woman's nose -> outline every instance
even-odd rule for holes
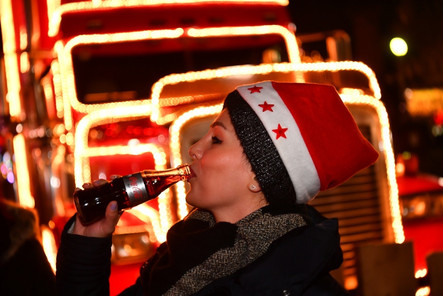
[[[188,153],[192,160],[196,160],[201,159],[201,158],[203,154],[202,149],[199,144],[199,142],[194,143],[189,149]]]

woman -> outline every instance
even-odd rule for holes
[[[268,81],[238,88],[227,96],[223,110],[211,126],[207,134],[190,148],[192,177],[189,181],[191,188],[186,201],[195,208],[184,220],[177,223],[168,231],[167,240],[141,268],[140,276],[134,285],[122,293],[126,295],[346,295],[346,291],[328,275],[330,271],[340,266],[342,259],[337,221],[333,219],[326,219],[306,204],[320,191],[339,185],[358,171],[374,163],[378,154],[361,134],[349,112],[332,86],[313,84],[280,83]],[[100,295],[109,293],[108,285],[111,236],[119,217],[115,202],[110,202],[105,219],[87,227],[72,219],[66,228],[58,256],[57,284],[60,293],[69,294]]]

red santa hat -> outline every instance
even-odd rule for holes
[[[345,181],[362,169],[374,163],[378,157],[378,153],[361,133],[350,113],[333,86],[317,84],[297,83],[284,83],[267,81],[251,85],[240,86],[226,97],[225,104],[238,137],[260,185],[269,202],[288,202],[288,194],[295,191],[292,202],[305,203],[314,198],[318,192],[337,186]]]

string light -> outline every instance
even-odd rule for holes
[[[55,240],[53,233],[49,228],[44,225],[41,225],[41,232],[42,246],[52,269],[54,273],[56,270],[56,262],[57,248]]]
[[[20,133],[13,137],[13,143],[14,155],[16,170],[19,174],[17,178],[17,183],[18,201],[22,206],[30,208],[34,208],[35,204],[35,200],[31,192],[30,183],[30,177],[27,159],[27,152],[24,135]]]
[[[53,160],[51,164],[51,171],[54,173],[53,178],[57,178],[60,180],[63,176],[65,172],[65,167],[66,145],[57,145],[54,152]],[[66,193],[67,189],[65,188],[67,184],[59,181],[61,185],[60,187],[56,188],[53,185],[54,193],[54,204],[55,212],[54,216],[62,217],[66,215],[65,207],[63,202],[66,197]]]
[[[17,53],[16,36],[14,26],[14,20],[12,8],[12,0],[4,0],[0,1],[1,23],[5,69],[7,90],[6,99],[9,104],[9,113],[11,117],[21,120],[23,119],[24,115],[21,104],[20,94],[21,88],[19,65],[19,57]]]
[[[233,36],[256,36],[254,35],[262,36],[274,34],[282,36],[285,41],[286,47],[288,54],[289,61],[294,63],[297,62],[301,62],[298,44],[294,35],[294,32],[283,26],[279,25],[265,25],[261,26],[238,26],[240,27],[232,26],[228,27],[206,28],[199,29],[195,28],[189,28],[186,32],[189,37],[193,37],[197,38],[206,37]]]
[[[329,72],[352,71],[360,72],[368,79],[369,89],[372,95],[377,99],[381,99],[381,91],[374,72],[366,64],[359,62],[346,61],[344,62],[330,62],[308,63],[281,63],[254,65],[250,65],[232,66],[215,69],[211,69],[200,71],[193,71],[184,73],[167,75],[157,81],[152,87],[151,96],[153,108],[151,118],[151,120],[159,124],[167,124],[165,118],[160,116],[161,108],[166,106],[164,100],[160,99],[161,93],[167,85],[173,85],[185,82],[190,82],[200,80],[210,80],[218,78],[223,78],[235,76],[238,77],[244,76],[249,78],[252,75],[267,75],[273,73],[296,73],[319,72]],[[297,74],[294,80],[299,81]]]
[[[55,100],[56,116],[60,119],[64,117],[64,104],[62,88],[62,80],[60,72],[60,66],[58,61],[54,60],[51,64],[51,70],[53,77],[52,77],[54,89]],[[61,42],[57,44],[61,45]]]
[[[81,13],[97,9],[105,9],[129,7],[146,7],[164,5],[168,4],[173,5],[177,4],[181,5],[186,4],[199,4],[204,5],[221,3],[238,4],[258,5],[263,4],[271,4],[283,6],[287,6],[289,4],[289,0],[103,0],[79,1],[68,3],[61,5],[60,0],[48,0],[47,10],[49,21],[48,35],[52,37],[57,35],[59,31],[61,21],[64,14],[69,13]]]
[[[56,114],[55,99],[54,95],[53,80],[48,76],[44,76],[41,80],[44,96],[46,108],[48,115],[49,118],[54,119],[56,118]]]
[[[415,295],[418,296],[426,296],[430,295],[430,293],[431,291],[429,286],[425,286],[427,287],[422,287],[417,290]]]
[[[160,242],[164,242],[166,239],[166,235],[167,231],[162,227],[162,223],[160,221],[160,215],[156,210],[146,204],[142,204],[127,211],[134,215],[142,221],[151,223],[150,227],[146,227],[146,229],[149,234],[150,239],[153,243]]]
[[[424,269],[420,269],[416,271],[415,276],[417,278],[424,278],[427,274],[427,270],[425,267]]]
[[[364,105],[371,106],[376,112],[381,128],[380,127],[381,135],[381,142],[379,145],[379,151],[383,154],[386,165],[387,182],[389,194],[389,203],[390,209],[389,209],[391,220],[391,227],[393,231],[394,239],[395,243],[403,243],[405,239],[403,227],[399,202],[398,187],[396,179],[395,160],[391,139],[391,133],[388,115],[386,109],[381,101],[376,99],[373,97],[365,95],[350,95],[347,93],[341,93],[341,96],[344,102],[348,104]]]

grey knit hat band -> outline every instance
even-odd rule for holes
[[[257,180],[267,200],[271,204],[294,204],[296,200],[295,191],[288,173],[273,142],[262,123],[258,117],[248,104],[237,91],[233,91],[225,98],[224,107],[228,110],[233,126],[243,148],[245,154],[251,165],[252,169],[256,175]]]

